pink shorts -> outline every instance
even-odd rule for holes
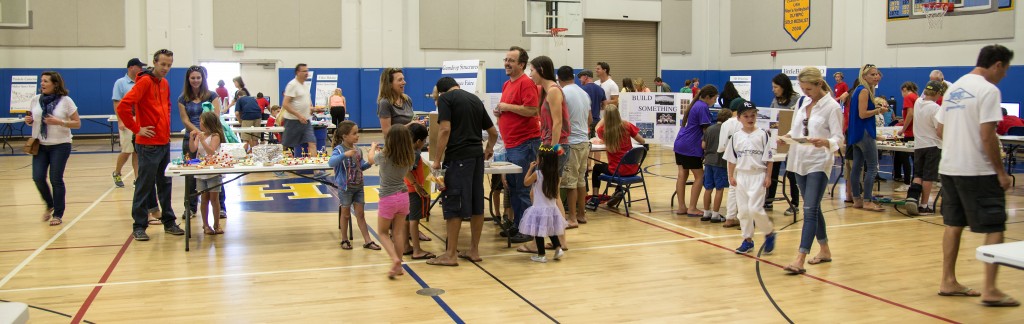
[[[409,214],[409,195],[405,192],[397,192],[387,196],[381,197],[378,203],[378,216],[387,219],[392,220],[397,214],[403,218]]]

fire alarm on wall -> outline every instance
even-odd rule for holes
[[[771,57],[775,57],[777,56],[777,52],[775,51],[771,51],[770,54]]]

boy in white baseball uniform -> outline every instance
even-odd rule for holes
[[[731,185],[735,194],[741,230],[744,239],[740,247],[734,251],[739,254],[752,252],[754,247],[753,235],[755,227],[765,234],[764,253],[771,254],[775,246],[775,237],[774,226],[764,209],[764,200],[766,189],[771,184],[772,151],[770,145],[771,136],[767,131],[757,128],[757,109],[751,106],[742,106],[737,112],[743,128],[729,137],[727,141],[725,157],[728,162],[728,172]]]

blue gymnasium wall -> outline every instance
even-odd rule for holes
[[[80,115],[113,114],[111,99],[113,82],[125,74],[124,68],[85,68],[79,69],[56,69],[64,78],[71,96],[78,106]],[[314,76],[322,74],[338,74],[338,85],[343,89],[349,105],[349,115],[363,128],[380,128],[379,121],[376,116],[376,104],[381,68],[312,68]],[[702,85],[713,84],[721,89],[732,75],[753,77],[752,96],[757,106],[768,106],[772,98],[770,80],[780,70],[731,70],[711,71],[689,70],[662,70],[662,78],[676,89],[683,85],[683,80],[695,77],[700,78]],[[411,97],[415,111],[436,111],[433,101],[423,95],[430,93],[437,79],[441,77],[440,68],[403,68],[407,82],[406,93]],[[935,68],[914,67],[910,68],[882,68],[883,77],[878,94],[900,98],[899,86],[905,81],[913,81],[921,88],[928,80],[928,73]],[[998,85],[1002,92],[1004,102],[1024,102],[1024,74],[1012,67],[1009,74]],[[45,69],[19,68],[15,69],[0,69],[0,103],[9,104],[11,75],[38,75]],[[503,69],[486,69],[487,92],[492,93],[500,92],[502,84],[508,79]],[[168,76],[173,101],[180,95],[184,82],[185,68],[173,68]],[[109,129],[91,122],[84,122],[81,130],[75,130],[74,134],[107,134]],[[939,67],[951,82],[970,71],[972,67]],[[283,68],[278,71],[281,92],[294,76],[292,68]],[[854,68],[829,68],[828,74],[841,70],[847,77],[847,83],[852,84],[852,78],[859,72]],[[172,130],[183,128],[176,106],[172,107]],[[13,117],[4,107],[0,112],[0,117]]]
[[[729,81],[730,76],[752,76],[751,100],[759,107],[767,107],[771,102],[774,96],[771,89],[771,79],[782,70],[729,70],[713,71],[691,70],[662,70],[662,78],[676,89],[682,86],[685,79],[699,78],[702,86],[710,84],[714,85],[721,91],[725,83]],[[954,66],[928,67],[880,68],[883,77],[879,85],[878,94],[887,97],[892,96],[902,103],[900,87],[905,80],[915,82],[921,90],[929,79],[929,73],[935,69],[941,70],[946,77],[947,81],[954,82],[961,76],[970,72],[974,67]],[[1011,66],[1007,76],[997,85],[1002,93],[1002,102],[1024,102],[1024,91],[1019,90],[1024,88],[1024,74],[1014,69],[1020,69]],[[855,78],[860,71],[856,68],[828,68],[826,80],[834,87],[834,80],[831,75],[835,72],[843,72],[847,84],[852,85]]]

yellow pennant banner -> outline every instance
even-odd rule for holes
[[[810,24],[810,0],[784,0],[784,10],[783,21],[784,29],[787,33],[794,41],[798,41],[807,30]]]

